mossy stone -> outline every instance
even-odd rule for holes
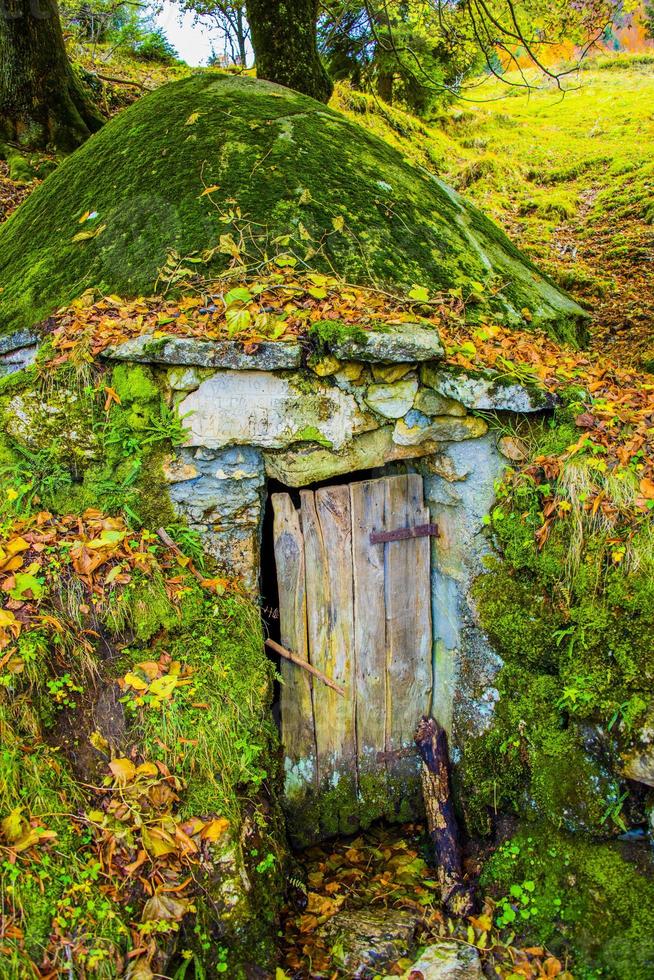
[[[558,336],[574,336],[586,317],[582,310],[534,267],[490,220],[435,177],[408,164],[398,151],[333,110],[298,93],[268,83],[206,71],[167,85],[149,94],[115,118],[68,158],[29,198],[0,230],[0,318],[3,333],[35,324],[91,286],[105,292],[133,295],[151,292],[171,249],[182,257],[216,247],[222,234],[247,241],[265,224],[271,239],[288,237],[284,250],[303,259],[310,245],[316,267],[333,268],[351,280],[372,280],[406,288],[417,282],[433,292],[480,282],[486,286],[478,313],[494,311],[506,321],[524,326],[520,310],[529,307],[535,325],[542,325]],[[231,259],[229,248],[214,254],[212,270],[224,268]]]

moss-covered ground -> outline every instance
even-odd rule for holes
[[[277,254],[279,263],[335,270],[351,280],[407,287],[419,283],[433,293],[459,289],[466,294],[482,284],[474,314],[485,308],[514,325],[541,324],[559,337],[574,338],[584,322],[580,310],[533,267],[494,224],[428,173],[412,168],[395,149],[337,113],[296,93],[261,82],[207,71],[157,89],[118,115],[56,170],[0,229],[0,309],[4,332],[39,322],[90,288],[132,297],[174,285],[185,265],[201,264],[210,269],[259,264],[266,254]]]
[[[123,976],[129,962],[144,977],[192,965],[198,976],[243,975],[247,963],[271,963],[284,857],[282,827],[274,790],[277,779],[276,734],[269,711],[273,676],[263,648],[259,609],[212,573],[193,534],[175,522],[159,478],[161,452],[179,439],[179,426],[146,368],[119,366],[103,375],[97,368],[79,371],[66,364],[53,376],[37,367],[6,379],[0,387],[4,423],[1,447],[0,576],[5,599],[0,614],[0,801],[3,911],[0,973],[11,980],[64,971],[95,978]],[[165,525],[182,550],[171,552],[154,532]],[[21,430],[11,426],[19,401],[26,424]]]
[[[483,735],[467,740],[457,777],[465,820],[472,834],[489,833],[501,813],[513,813],[524,827],[495,854],[481,877],[499,899],[498,922],[517,931],[522,940],[555,945],[559,953],[568,949],[576,954],[575,976],[646,977],[651,971],[654,953],[641,911],[654,897],[654,882],[645,836],[652,799],[645,786],[624,780],[622,757],[627,754],[653,696],[654,676],[651,641],[654,610],[652,522],[646,512],[640,520],[629,520],[627,538],[620,540],[620,509],[637,486],[639,458],[618,475],[608,476],[601,461],[585,455],[570,457],[560,468],[548,465],[575,442],[579,389],[571,391],[553,420],[524,434],[530,447],[531,465],[502,482],[488,525],[496,551],[472,590],[479,622],[504,661],[496,682],[500,697],[491,724]],[[601,485],[605,508],[584,511],[584,500]],[[561,520],[546,521],[552,491],[558,496]],[[618,846],[618,837],[640,834],[642,845]]]

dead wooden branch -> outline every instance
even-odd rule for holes
[[[179,558],[183,559],[184,566],[195,576],[198,581],[202,584],[206,581],[205,577],[193,566],[193,564],[178,546],[164,528],[159,528],[156,532],[163,544]]]
[[[265,642],[266,646],[287,660],[302,668],[320,680],[343,698],[345,695],[345,689],[330,679],[323,673],[308,662],[301,659],[273,640],[268,638]]]
[[[457,822],[452,801],[447,735],[445,730],[434,718],[422,717],[415,735],[415,741],[422,758],[421,780],[429,831],[434,848],[437,864],[437,876],[441,889],[441,895],[444,906],[451,914],[459,916],[470,914],[472,907],[472,892],[463,880],[462,856]]]

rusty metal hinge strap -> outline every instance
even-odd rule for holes
[[[374,544],[398,541],[428,536],[437,537],[439,536],[438,526],[434,524],[425,524],[407,528],[402,528],[390,531],[375,531],[370,534],[370,543]]]

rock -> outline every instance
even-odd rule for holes
[[[339,370],[341,366],[341,362],[333,356],[328,354],[321,358],[310,364],[311,370],[320,377],[325,377],[336,374]]]
[[[338,453],[328,449],[298,445],[284,452],[264,454],[267,475],[290,487],[305,486],[311,483],[329,479],[339,475],[373,467],[378,467],[394,461],[409,458],[413,459],[439,452],[440,444],[428,440],[418,446],[406,447],[393,443],[393,426],[385,427],[358,435]]]
[[[553,408],[557,402],[556,396],[534,385],[526,386],[494,377],[481,376],[475,377],[460,373],[450,373],[432,365],[424,366],[421,371],[421,380],[424,385],[432,388],[442,395],[460,402],[468,409],[503,411],[510,411],[518,413],[529,413]]]
[[[214,449],[229,445],[253,445],[268,449],[285,448],[296,442],[312,442],[339,449],[356,433],[377,427],[374,419],[363,416],[353,396],[337,388],[316,381],[309,391],[294,386],[293,381],[263,372],[221,371],[211,376],[181,402],[178,410],[182,416],[191,413],[185,424],[188,430],[187,446],[203,446]]]
[[[444,349],[437,329],[424,327],[418,324],[390,325],[385,331],[373,330],[366,332],[365,338],[349,338],[331,344],[331,352],[341,359],[353,361],[399,363],[404,365],[408,362],[435,360],[444,357]]]
[[[644,722],[639,729],[634,740],[632,747],[623,754],[622,759],[621,774],[626,778],[654,787],[654,707],[651,707],[645,717]]]
[[[414,401],[414,407],[426,415],[434,416],[449,415],[462,417],[467,414],[466,408],[460,403],[452,399],[440,395],[431,388],[420,387]]]
[[[194,479],[200,475],[198,468],[193,463],[187,462],[177,457],[167,457],[163,462],[162,469],[164,477],[168,483],[177,483],[189,481]]]
[[[417,446],[427,440],[434,442],[441,442],[460,441],[477,438],[485,435],[488,429],[487,423],[483,419],[470,416],[463,417],[441,416],[431,419],[416,410],[412,410],[405,417],[396,422],[393,439],[396,444],[404,446]]]
[[[187,520],[190,526],[202,536],[205,548],[216,560],[220,571],[229,577],[240,577],[248,594],[256,595],[258,588],[259,552],[260,544],[259,535],[265,477],[261,454],[253,447],[232,447],[220,450],[182,448],[178,451],[177,458],[164,463],[164,473],[171,484],[169,494],[176,512]]]
[[[167,372],[166,377],[168,385],[173,391],[182,392],[188,392],[197,389],[202,382],[211,373],[209,369],[192,366],[186,367],[180,366],[170,368]]]
[[[374,384],[369,387],[366,394],[365,400],[369,407],[378,414],[389,419],[398,419],[405,415],[411,407],[419,385],[416,379],[401,381],[390,384]]]
[[[261,341],[251,353],[246,352],[243,344],[237,341],[209,341],[173,336],[155,337],[149,333],[105,349],[102,356],[107,359],[145,363],[195,366],[246,371],[251,370],[268,371],[297,369],[301,364],[301,347],[295,343]]]
[[[500,438],[497,445],[500,452],[508,459],[512,461],[519,462],[525,460],[528,455],[528,449],[526,443],[520,438],[506,435]]]
[[[346,382],[354,384],[361,383],[366,376],[367,372],[367,368],[363,363],[355,362],[347,362],[342,365],[341,369],[336,376]]]
[[[336,966],[354,980],[375,977],[380,971],[411,952],[415,945],[417,922],[415,915],[402,910],[386,909],[362,909],[357,911],[339,912],[319,930],[319,934],[331,948]]]
[[[402,976],[402,980],[482,980],[483,975],[479,955],[475,949],[452,940],[444,939],[432,944],[427,947],[419,958]]]
[[[372,373],[375,381],[381,383],[392,383],[405,377],[414,366],[410,364],[372,364]]]
[[[14,349],[7,353],[0,354],[0,378],[15,373],[28,367],[35,362],[38,349],[37,345]]]
[[[21,329],[7,336],[0,337],[0,355],[6,355],[24,348],[34,347],[39,344],[40,339],[38,335],[32,331],[27,329]]]

